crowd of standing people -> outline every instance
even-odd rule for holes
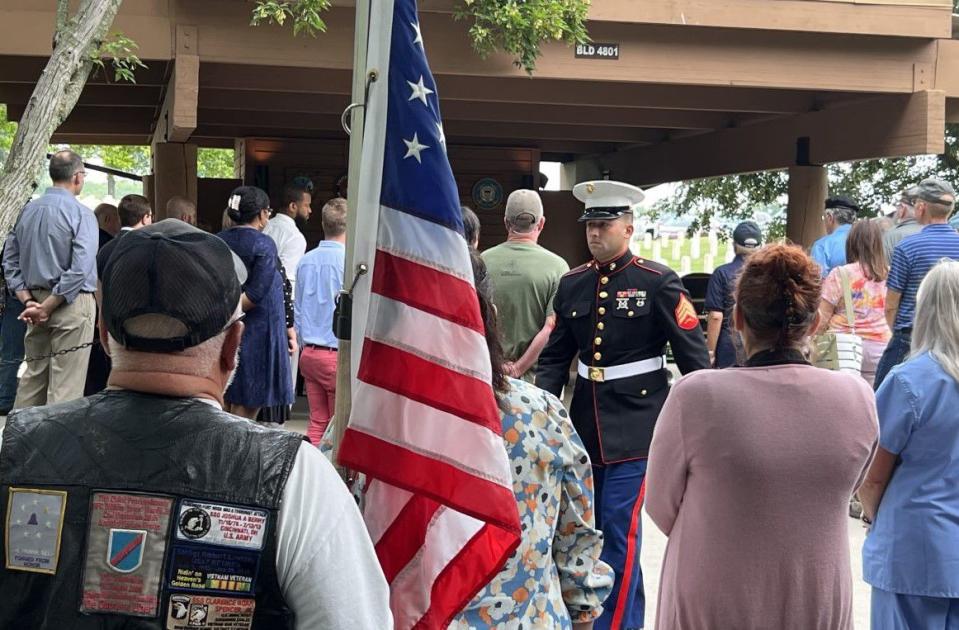
[[[525,627],[634,630],[648,624],[641,558],[643,508],[668,537],[655,628],[851,629],[852,589],[847,522],[851,499],[870,531],[863,552],[864,577],[872,587],[872,626],[879,630],[953,628],[958,618],[959,478],[959,234],[948,224],[956,194],[947,182],[929,178],[903,192],[893,218],[873,220],[849,197],[829,197],[822,216],[827,234],[807,252],[795,245],[765,242],[758,224],[744,221],[731,233],[736,257],[712,274],[702,315],[672,268],[634,255],[636,187],[613,181],[584,182],[574,187],[591,260],[574,268],[538,243],[547,223],[542,199],[535,190],[514,190],[504,208],[505,241],[479,254],[480,220],[463,207],[463,236],[471,251],[474,279],[523,537],[515,554],[449,625],[455,630]],[[185,619],[197,591],[185,576],[212,575],[203,615],[223,609],[255,628],[391,628],[389,592],[356,502],[314,445],[329,447],[336,394],[338,340],[333,333],[334,310],[343,282],[348,209],[344,198],[332,198],[321,207],[324,240],[310,252],[296,222],[310,219],[315,189],[306,178],[290,181],[275,212],[265,190],[241,185],[226,199],[225,227],[217,236],[196,229],[196,207],[184,198],[169,201],[166,220],[155,222],[149,199],[135,194],[91,212],[76,200],[86,176],[80,156],[63,150],[50,159],[51,188],[26,206],[5,243],[2,259],[6,288],[0,357],[33,357],[21,378],[0,363],[0,406],[13,410],[0,439],[0,497],[7,501],[0,627],[71,628],[94,613],[117,623],[131,616]],[[308,442],[275,427],[288,417],[300,372],[310,407]],[[109,571],[135,574],[121,588]],[[248,536],[236,540],[226,533],[241,525]],[[79,604],[57,593],[80,593]]]

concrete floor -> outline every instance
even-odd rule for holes
[[[646,616],[647,628],[654,628],[656,605],[662,559],[665,552],[667,540],[643,511],[643,540],[641,558],[647,601]],[[865,537],[865,529],[860,522],[850,518],[848,522],[850,545],[850,554],[853,576],[855,630],[869,630],[869,614],[870,588],[862,579],[861,550]],[[286,425],[286,429],[302,433],[306,432],[308,421],[308,407],[305,397],[298,397],[293,409],[292,418]],[[5,417],[0,416],[0,430],[5,422]]]

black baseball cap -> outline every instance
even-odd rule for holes
[[[101,277],[102,303],[101,315],[111,335],[123,346],[131,350],[164,353],[181,351],[200,344],[222,332],[232,319],[239,303],[246,274],[245,267],[222,239],[175,219],[166,219],[147,227],[127,232],[118,240]],[[141,315],[161,315],[182,323],[185,331],[181,336],[158,338],[134,335],[127,332],[126,322]]]
[[[742,247],[753,248],[760,246],[762,242],[762,232],[758,225],[752,221],[743,221],[737,225],[733,232],[733,237],[734,243]]]

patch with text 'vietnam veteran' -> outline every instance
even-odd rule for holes
[[[188,500],[180,500],[176,536],[177,540],[258,551],[263,549],[265,534],[269,516],[267,511],[258,509]]]
[[[174,594],[170,596],[166,625],[166,630],[187,630],[198,628],[221,630],[248,630],[252,627],[255,604],[255,599],[222,597],[199,595]]]
[[[5,565],[7,569],[55,575],[57,568],[68,492],[39,489],[8,488],[8,496],[4,547],[5,551]]]
[[[159,613],[160,589],[173,509],[174,498],[153,495],[104,492],[92,492],[90,502],[90,523],[86,545],[80,610],[84,613],[108,613],[147,617],[156,617]]]
[[[258,572],[260,553],[233,549],[219,548],[207,545],[173,544],[169,565],[169,589],[228,594],[235,593],[253,593],[255,589],[255,580]]]

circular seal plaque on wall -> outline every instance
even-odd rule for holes
[[[472,199],[477,209],[484,210],[491,210],[496,208],[502,204],[504,195],[503,189],[499,182],[492,178],[484,178],[477,181],[472,188]]]

